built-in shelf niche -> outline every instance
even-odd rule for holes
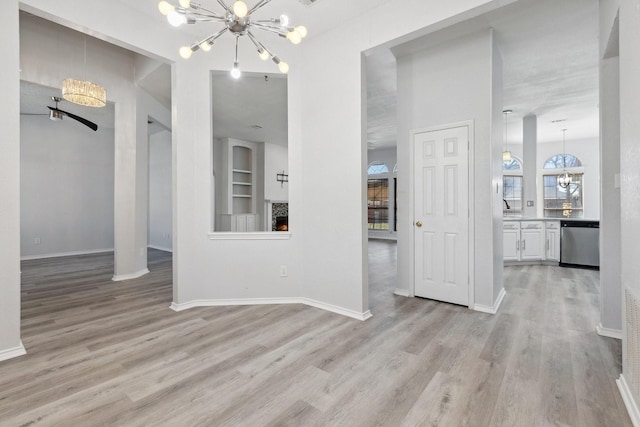
[[[221,188],[224,195],[224,201],[221,207],[220,220],[217,230],[223,231],[251,232],[256,231],[257,223],[256,200],[257,147],[255,143],[228,138],[222,141],[224,164],[220,166],[224,177]]]

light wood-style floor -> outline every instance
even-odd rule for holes
[[[29,355],[0,363],[0,425],[121,426],[281,426],[399,426],[403,425],[452,426],[631,426],[614,381],[620,370],[620,342],[598,336],[594,331],[598,316],[598,272],[543,266],[506,268],[507,296],[499,314],[494,316],[439,302],[394,296],[396,247],[393,242],[371,240],[370,245],[371,307],[375,317],[364,323],[302,305],[254,306],[194,309],[179,313],[171,312],[171,255],[150,250],[150,275],[126,282],[112,283],[112,254],[94,255],[23,262],[23,340]]]

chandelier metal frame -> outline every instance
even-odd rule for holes
[[[238,79],[241,75],[238,58],[238,44],[241,37],[246,36],[253,44],[262,60],[272,60],[285,75],[288,71],[289,66],[258,40],[252,32],[253,29],[274,33],[283,38],[287,39],[297,46],[307,34],[307,29],[303,26],[291,26],[286,15],[263,20],[253,19],[251,15],[272,1],[270,0],[260,0],[251,9],[241,0],[235,1],[232,6],[228,6],[224,0],[216,0],[223,9],[223,13],[218,13],[190,0],[179,0],[179,5],[174,5],[165,0],[159,3],[158,7],[161,13],[166,16],[170,24],[177,27],[184,24],[193,24],[205,22],[214,22],[224,24],[223,28],[199,41],[187,46],[181,47],[179,51],[181,57],[188,60],[193,53],[199,50],[210,51],[216,40],[226,33],[230,33],[236,37],[234,68],[231,71],[231,76]]]

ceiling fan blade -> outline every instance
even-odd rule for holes
[[[98,125],[88,120],[74,114],[61,110],[60,109],[48,106],[49,109],[53,111],[57,111],[81,123],[90,128],[94,131],[97,131],[98,127]]]

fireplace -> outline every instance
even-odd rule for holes
[[[288,231],[288,216],[278,216],[280,217],[276,217],[275,227],[275,231]]]
[[[289,231],[288,224],[288,203],[284,202],[274,202],[269,204],[269,211],[271,219],[271,231]]]

